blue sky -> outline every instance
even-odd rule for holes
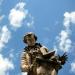
[[[75,37],[74,31],[75,33],[75,1],[73,0],[39,0],[5,0],[0,0],[0,68],[0,75],[25,75],[27,74],[22,74],[20,68],[20,56],[22,51],[25,46],[25,45],[22,40],[25,33],[30,32],[34,32],[38,37],[38,41],[36,42],[39,42],[44,45],[50,50],[55,50],[57,54],[63,55],[62,54],[65,52],[67,52],[68,56],[68,60],[67,62],[59,72],[58,75],[75,75]]]

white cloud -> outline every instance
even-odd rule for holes
[[[0,32],[0,49],[1,51],[4,46],[5,48],[5,44],[8,43],[8,42],[11,37],[11,33],[8,29],[7,26],[3,26],[1,31]]]
[[[25,19],[28,13],[28,11],[24,8],[26,4],[22,2],[21,2],[17,4],[14,8],[10,10],[9,19],[11,26],[17,28],[21,27],[22,25],[23,20]]]
[[[70,38],[69,38],[71,33],[71,29],[70,29],[73,23],[74,25],[75,23],[75,12],[70,12],[72,13],[66,12],[64,14],[64,19],[63,23],[64,29],[60,31],[62,32],[59,33],[58,39],[56,40],[59,40],[58,43],[59,44],[58,47],[60,50],[69,52],[69,51],[72,46],[72,42]]]
[[[27,75],[27,72],[22,72],[22,75]]]
[[[71,26],[70,22],[71,23],[75,24],[75,11],[70,13],[69,12],[65,12],[64,15],[65,19],[64,17],[64,26],[70,27]]]
[[[74,72],[75,74],[75,62],[71,63],[71,72]]]
[[[7,71],[15,68],[14,67],[14,66],[12,62],[7,58],[4,58],[0,53],[0,75],[7,75]]]
[[[72,12],[71,14],[70,12],[71,22],[75,24],[75,12]]]
[[[58,35],[60,35],[58,39],[59,39],[59,48],[64,51],[68,51],[71,47],[71,43],[72,43],[70,39],[69,38],[69,33],[67,31],[63,30],[62,30],[60,34]]]

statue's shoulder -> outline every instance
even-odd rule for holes
[[[38,47],[42,47],[42,44],[40,43],[36,43],[35,46]]]
[[[24,52],[28,52],[29,51],[29,47],[27,46],[24,48]]]

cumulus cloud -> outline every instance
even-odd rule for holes
[[[71,63],[71,72],[74,72],[75,74],[75,62]]]
[[[75,12],[71,12],[70,14],[71,20],[71,22],[75,24]]]
[[[22,26],[22,23],[23,21],[26,17],[28,13],[28,11],[24,8],[26,4],[23,2],[21,2],[17,4],[14,8],[10,10],[9,17],[10,25],[13,27],[18,28]]]
[[[64,14],[65,19],[64,17],[64,25],[67,29],[68,28],[72,25],[69,23],[71,23],[75,24],[75,12],[70,12],[72,13],[66,12]]]
[[[5,48],[5,44],[8,43],[8,42],[11,37],[11,33],[8,29],[7,26],[3,26],[1,31],[0,32],[0,49],[1,51],[4,46]]]
[[[70,27],[71,29],[72,24],[75,24],[75,12],[70,12],[72,13],[66,12],[64,14],[64,19],[63,23],[64,29],[60,31],[62,32],[59,33],[58,40],[57,38],[58,42],[58,45],[59,43],[58,48],[59,49],[65,52],[65,51],[68,52],[69,52],[69,50],[72,46],[72,42],[70,38],[71,31]]]
[[[59,48],[64,51],[68,51],[71,47],[72,42],[69,38],[69,33],[67,31],[63,30],[62,29],[61,33],[60,33],[58,38],[59,42]]]
[[[7,75],[7,71],[11,69],[11,70],[14,69],[14,64],[13,66],[12,60],[11,62],[8,58],[4,58],[1,53],[0,56],[0,75]]]

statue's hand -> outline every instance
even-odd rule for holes
[[[29,68],[30,72],[32,70],[33,66],[33,64],[31,64]]]
[[[68,58],[68,57],[65,52],[63,55],[59,57],[59,61],[61,61],[61,65],[64,65]]]
[[[35,55],[38,54],[38,51],[33,51],[34,56]]]

